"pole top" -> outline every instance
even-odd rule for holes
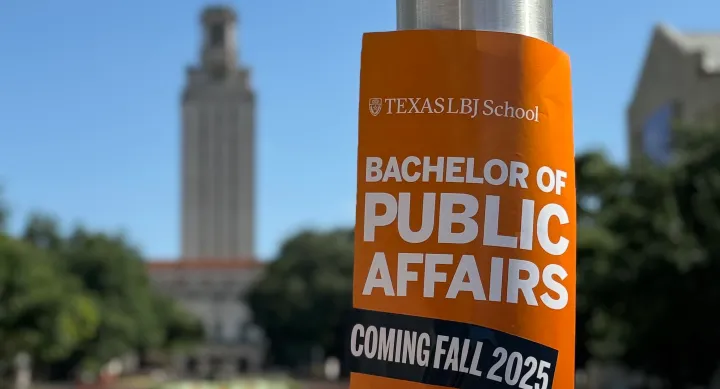
[[[540,39],[549,43],[553,43],[553,13],[552,0],[396,0],[397,14],[397,30],[438,29],[474,30],[503,32],[520,34]]]

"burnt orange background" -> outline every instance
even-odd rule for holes
[[[576,234],[574,152],[572,129],[570,67],[568,56],[552,45],[529,37],[503,33],[449,30],[445,31],[409,31],[365,34],[363,38],[359,117],[358,177],[354,288],[354,307],[473,323],[529,339],[559,350],[553,388],[574,388],[575,286],[575,238]],[[411,222],[414,230],[419,229],[422,193],[468,193],[480,198],[478,243],[455,245],[437,243],[437,206],[435,230],[428,243],[408,244],[397,233],[397,223],[377,228],[375,242],[363,242],[365,192],[410,193],[413,203]],[[547,290],[541,282],[535,289],[539,306],[527,306],[521,292],[518,304],[473,300],[470,293],[462,291],[454,301],[444,297],[461,254],[475,254],[484,288],[488,296],[490,261],[493,256],[505,258],[505,274],[508,257],[532,261],[542,270],[547,264],[560,263],[569,275],[562,283],[569,292],[569,303],[563,310],[552,310],[544,306],[538,297]],[[365,163],[368,156],[387,158],[395,155],[399,161],[408,156],[474,157],[479,167],[491,159],[523,161],[529,166],[528,189],[480,184],[420,182],[406,183],[387,182],[365,183]],[[554,242],[561,235],[570,240],[570,246],[563,256],[554,256],[544,253],[535,239],[532,251],[481,246],[485,198],[489,194],[501,196],[500,235],[518,235],[520,228],[521,199],[535,199],[535,215],[546,203],[561,204],[570,216],[570,224],[560,225],[555,217],[551,223],[550,236]],[[436,283],[436,298],[422,298],[422,265],[410,265],[420,281],[408,282],[408,297],[388,297],[377,287],[371,296],[363,296],[362,291],[373,256],[376,251],[385,252],[394,284],[398,252],[455,254],[454,265],[437,267],[448,274],[448,283]],[[492,99],[497,103],[507,101],[516,106],[539,107],[539,122],[478,115],[475,119],[465,115],[437,114],[386,114],[387,104],[383,103],[383,112],[373,117],[369,108],[370,98],[441,97]],[[568,175],[562,195],[540,192],[535,181],[536,170],[544,165],[566,171]],[[352,389],[422,387],[426,385],[353,373],[351,384]]]

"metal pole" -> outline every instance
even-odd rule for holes
[[[442,29],[475,30],[514,33],[533,37],[553,44],[553,19],[552,0],[396,0],[397,12],[397,30]]]

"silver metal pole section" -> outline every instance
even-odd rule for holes
[[[521,34],[553,43],[553,17],[552,0],[396,0],[397,12],[397,30],[440,29],[477,30],[503,32]]]

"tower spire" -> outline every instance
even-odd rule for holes
[[[204,9],[201,17],[201,21],[203,28],[203,42],[201,52],[201,60],[203,69],[210,73],[213,77],[224,78],[226,75],[237,67],[237,46],[235,37],[236,33],[237,15],[232,8],[225,6],[211,6]]]

